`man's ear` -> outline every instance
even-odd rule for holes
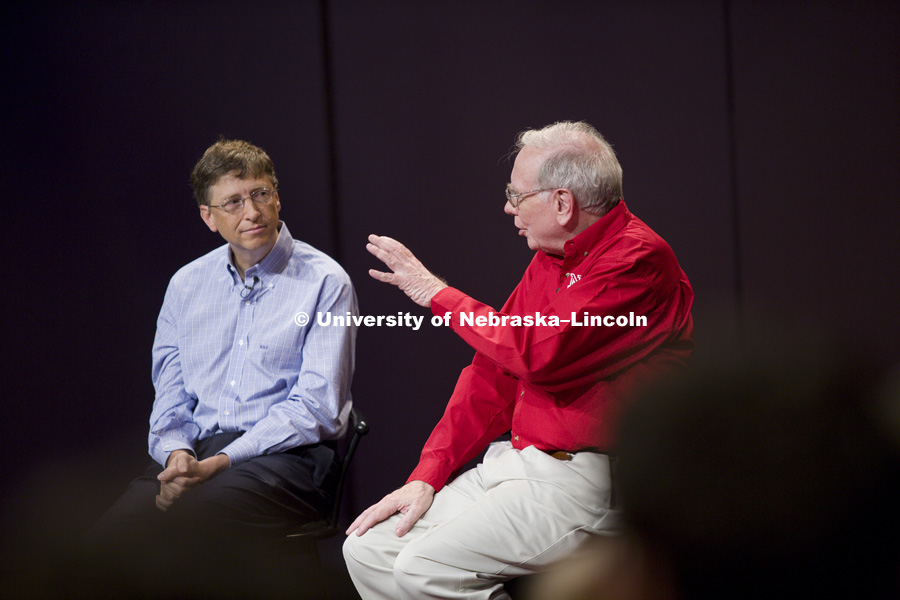
[[[205,223],[212,232],[217,232],[217,228],[215,224],[209,207],[205,205],[200,205],[200,213],[201,217]]]
[[[562,227],[566,227],[575,217],[578,209],[575,198],[571,191],[565,188],[560,188],[554,191],[554,197],[552,198],[558,222]]]

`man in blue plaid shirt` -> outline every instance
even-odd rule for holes
[[[183,267],[171,279],[159,317],[154,345],[152,377],[156,393],[150,420],[149,451],[155,462],[141,478],[137,478],[93,530],[94,538],[106,541],[155,538],[152,552],[169,552],[195,540],[209,548],[210,535],[221,541],[269,539],[322,515],[331,503],[331,484],[336,474],[334,443],[346,430],[351,406],[350,387],[354,366],[355,326],[318,326],[317,313],[358,314],[355,292],[345,271],[327,255],[292,237],[285,223],[279,220],[280,200],[273,163],[262,149],[243,141],[221,140],[207,150],[192,172],[191,180],[201,217],[211,231],[219,233],[227,243]]]

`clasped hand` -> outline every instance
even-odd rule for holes
[[[183,450],[176,450],[170,455],[166,468],[156,477],[160,482],[160,493],[156,497],[156,507],[163,512],[167,511],[175,501],[187,492],[202,484],[230,466],[230,460],[226,454],[219,454],[200,461],[191,454]]]
[[[403,244],[389,237],[373,235],[368,236],[367,250],[393,271],[390,273],[369,269],[369,275],[380,281],[396,285],[416,303],[424,307],[430,307],[432,297],[448,285],[431,273]]]

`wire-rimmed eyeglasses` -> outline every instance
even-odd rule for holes
[[[506,187],[505,191],[505,195],[508,201],[513,208],[517,208],[518,206],[525,198],[527,196],[544,191],[548,191],[554,188],[542,188],[524,192],[515,192],[515,189],[510,182]]]
[[[218,208],[230,214],[235,214],[243,209],[246,198],[252,200],[255,205],[260,206],[268,204],[274,197],[276,191],[266,187],[251,190],[249,197],[236,196],[232,197],[217,205],[209,204],[210,208]]]

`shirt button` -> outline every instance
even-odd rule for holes
[[[246,302],[245,303],[246,306],[250,306],[250,302],[248,301]]]
[[[523,397],[524,395],[524,391],[522,391],[521,390],[520,397]]]
[[[226,410],[223,411],[223,414],[227,416],[228,415],[230,415],[230,411],[226,409]]]
[[[243,346],[244,343],[243,340],[240,340],[239,343],[240,346]]]
[[[519,441],[519,436],[517,435],[515,435],[514,438],[515,441]]]
[[[234,386],[236,382],[233,379],[230,383],[231,386]]]

